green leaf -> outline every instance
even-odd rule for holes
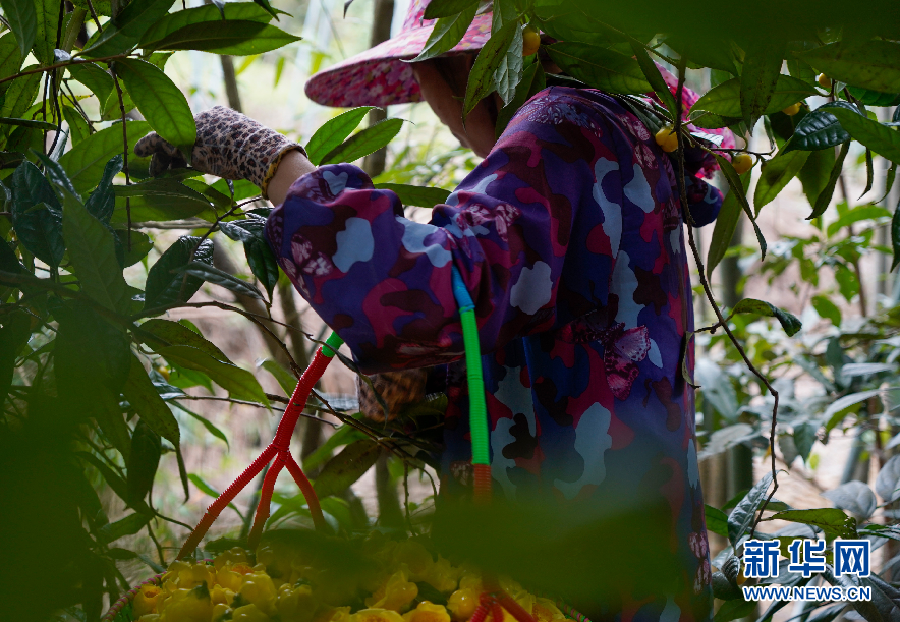
[[[900,94],[892,93],[882,93],[875,91],[848,86],[847,91],[860,103],[867,106],[888,107],[900,104]]]
[[[509,61],[507,57],[516,40],[519,40],[519,49],[521,49],[521,30],[520,25],[514,22],[508,22],[500,30],[492,35],[485,45],[479,52],[469,73],[463,107],[463,120],[478,103],[497,89],[498,81],[494,78],[504,72],[503,67],[508,67]],[[519,58],[519,73],[521,70],[521,52]]]
[[[113,183],[115,176],[122,171],[123,163],[123,155],[117,155],[110,159],[105,166],[100,182],[89,197],[85,205],[89,213],[104,224],[109,224],[115,208],[115,197]]]
[[[263,299],[262,293],[253,285],[203,262],[193,261],[181,267],[176,271],[180,274],[185,273],[203,280],[223,287],[241,296],[248,296],[259,299]]]
[[[230,444],[225,434],[208,419],[194,412],[189,410],[173,399],[172,404],[201,423],[212,436],[221,440],[226,444],[226,448],[230,451]]]
[[[112,76],[105,70],[95,63],[82,63],[80,64],[71,64],[66,67],[72,78],[86,86],[97,98],[102,107],[114,91],[114,82]]]
[[[705,507],[705,511],[706,525],[708,530],[718,534],[726,538],[728,537],[727,516],[723,511],[707,504]]]
[[[837,42],[814,49],[798,55],[805,61],[818,70],[826,74],[834,80],[838,80],[854,86],[885,93],[900,93],[900,44],[881,40],[873,40],[864,42]]]
[[[5,84],[9,85],[6,90],[4,98],[0,107],[0,116],[14,118],[22,116],[34,103],[40,89],[42,73],[32,73],[15,79]],[[28,66],[26,70],[35,68],[37,66]]]
[[[864,116],[842,107],[829,108],[830,113],[834,115],[846,131],[861,144],[877,153],[883,157],[896,163],[900,163],[900,133],[876,121],[871,120]]]
[[[33,50],[35,56],[42,65],[49,65],[55,62],[54,54],[59,16],[59,3],[54,0],[33,0],[37,16],[36,29],[36,35]],[[63,28],[65,29],[69,15],[65,17]]]
[[[822,508],[818,509],[797,509],[778,512],[764,520],[782,520],[815,526],[820,528],[828,534],[847,539],[853,539],[857,537],[855,520],[843,511],[837,508]]]
[[[729,191],[725,198],[716,221],[709,248],[707,262],[707,269],[709,278],[722,260],[731,244],[740,216],[743,210],[737,194]],[[751,177],[751,171],[740,175],[742,188],[746,193]]]
[[[177,421],[168,407],[159,394],[140,361],[132,354],[130,361],[129,373],[128,378],[122,390],[125,397],[141,418],[155,433],[167,439],[177,446],[180,441],[180,434]]]
[[[30,53],[35,41],[37,30],[37,22],[38,18],[35,4],[33,0],[0,0],[0,5],[19,46],[20,57],[25,58]]]
[[[62,109],[64,118],[68,126],[69,132],[73,147],[78,144],[84,139],[90,135],[90,129],[87,123],[81,115],[74,109],[65,105]]]
[[[840,309],[826,296],[820,295],[812,296],[811,303],[820,317],[830,320],[834,326],[839,328],[842,321],[842,315]]]
[[[5,125],[20,126],[44,130],[59,131],[60,129],[58,126],[52,123],[39,120],[33,120],[18,118],[0,117],[0,125]]]
[[[177,11],[167,14],[155,22],[146,32],[141,39],[141,45],[152,49],[154,42],[163,40],[185,26],[198,23],[204,23],[210,28],[216,28],[222,25],[222,16],[218,8],[212,4]],[[266,23],[271,21],[272,15],[265,9],[254,2],[227,2],[224,6],[224,18],[230,20],[245,20]]]
[[[739,176],[729,161],[717,154],[713,154],[723,174],[729,182],[730,192],[735,194],[738,201],[751,223],[760,246],[762,259],[765,259],[767,248],[767,244],[762,232],[756,223],[755,216],[751,210],[745,194],[743,185]]]
[[[442,188],[393,183],[378,183],[375,188],[390,190],[396,193],[402,204],[406,206],[413,206],[431,209],[437,205],[445,204],[450,192]]]
[[[227,356],[214,344],[180,323],[158,319],[152,319],[140,325],[138,335],[142,341],[155,350],[172,345],[185,345],[199,349],[224,362],[231,363]]]
[[[515,25],[511,41],[505,52],[500,59],[500,63],[493,74],[494,87],[503,102],[504,106],[509,104],[515,97],[516,90],[522,76],[523,60],[522,52],[524,24],[513,22],[508,22]]]
[[[291,396],[297,383],[297,379],[283,366],[273,359],[266,359],[256,364],[269,372],[276,380],[286,395]]]
[[[654,89],[645,77],[638,62],[629,56],[605,48],[572,42],[552,44],[546,48],[552,59],[569,74],[593,88],[613,93],[630,94],[644,94]]]
[[[186,99],[179,89],[164,72],[151,63],[136,59],[123,59],[115,62],[117,75],[121,77],[135,105],[148,121],[153,129],[165,140],[180,150],[188,159],[196,140],[196,130],[192,114]]]
[[[691,112],[698,110],[705,110],[724,117],[742,118],[741,99],[741,78],[732,78],[711,90],[698,100],[691,108]],[[817,95],[817,90],[804,81],[780,73],[777,78],[775,89],[768,104],[764,110],[764,114],[770,114],[781,110],[810,96]]]
[[[132,513],[124,518],[100,528],[97,533],[97,540],[103,544],[108,544],[126,535],[130,535],[136,533],[149,523],[153,516],[152,514],[148,514]]]
[[[753,521],[755,513],[767,496],[773,477],[771,470],[765,474],[750,490],[744,498],[737,504],[728,517],[728,537],[733,547],[738,541]]]
[[[893,214],[891,225],[891,241],[893,253],[893,257],[891,271],[897,268],[900,263],[900,203],[899,203]]]
[[[86,138],[76,146],[62,156],[59,161],[69,174],[75,188],[80,192],[84,192],[96,186],[100,179],[106,165],[115,155],[122,154],[124,146],[122,126],[117,123],[108,128],[99,131]],[[133,149],[135,142],[151,131],[148,123],[141,121],[128,121],[126,127],[129,153]]]
[[[12,176],[12,185],[14,193],[14,200],[12,204],[12,224],[20,243],[40,260],[53,267],[58,266],[65,253],[65,243],[62,232],[62,217],[58,200],[49,183],[36,166],[26,161],[17,167]]]
[[[732,315],[739,314],[749,314],[767,317],[775,317],[780,323],[785,332],[788,336],[792,336],[798,332],[802,327],[801,321],[791,314],[772,304],[761,300],[745,298],[738,302],[732,310]]]
[[[104,28],[103,33],[90,47],[84,50],[82,54],[90,58],[95,58],[115,55],[135,47],[146,32],[155,22],[167,14],[175,0],[133,0]]]
[[[349,138],[340,145],[322,157],[321,165],[343,162],[351,162],[375,152],[389,144],[400,130],[404,121],[402,119],[392,118],[380,122],[357,133]]]
[[[112,218],[113,223],[121,224],[126,223],[125,198],[130,196],[131,217],[133,222],[166,221],[190,218],[210,209],[210,203],[202,194],[173,179],[153,179],[129,186],[117,185],[113,187],[116,198],[116,210]]]
[[[860,221],[867,220],[876,220],[882,218],[890,218],[892,215],[890,211],[884,208],[873,205],[860,205],[844,213],[835,221],[829,224],[826,231],[828,236],[830,237],[839,232],[842,228]]]
[[[303,460],[302,468],[307,471],[315,468],[330,457],[333,451],[339,447],[348,445],[358,441],[364,441],[368,439],[366,435],[358,429],[351,425],[343,424],[332,435],[313,452]]]
[[[46,177],[63,191],[63,195],[67,192],[73,195],[76,199],[80,201],[80,197],[78,193],[74,188],[64,169],[55,161],[44,153],[33,150],[31,150],[32,154],[44,165],[44,172]]]
[[[524,104],[527,100],[546,88],[546,76],[541,63],[537,61],[532,63],[523,70],[522,77],[516,90],[516,94],[512,101],[504,106],[497,115],[495,134],[499,138],[505,130],[508,124],[516,113]]]
[[[752,128],[760,117],[769,111],[777,86],[780,81],[780,72],[782,64],[782,53],[778,46],[774,46],[770,41],[763,42],[759,41],[747,48],[741,73],[739,95],[741,115],[748,128]],[[779,110],[787,106],[782,106]]]
[[[754,208],[757,216],[764,206],[772,202],[784,188],[791,179],[793,179],[806,162],[809,152],[805,151],[795,151],[786,153],[780,153],[775,157],[762,165],[761,174],[754,191]]]
[[[321,164],[323,157],[341,144],[359,124],[367,113],[376,108],[373,106],[364,106],[345,111],[319,127],[305,147],[308,159],[315,165]]]
[[[341,494],[361,477],[370,468],[374,465],[383,450],[381,446],[369,439],[352,442],[325,465],[313,484],[318,496],[322,498],[329,496]]]
[[[203,493],[213,498],[219,498],[220,493],[207,484],[201,476],[190,472],[187,476],[190,481]],[[243,516],[233,503],[229,503],[228,507],[234,510],[237,514],[243,518]]]
[[[144,499],[151,491],[160,460],[162,447],[159,435],[141,418],[136,424],[131,441],[131,449],[128,461],[126,465],[126,478],[127,492],[130,502],[134,503]],[[141,374],[146,376],[141,365]]]
[[[168,35],[162,39],[144,44],[145,49],[156,50],[196,50],[214,53],[240,56],[260,54],[274,50],[299,40],[300,38],[287,33],[274,26],[251,20],[222,20],[213,28],[204,23],[189,24]]]
[[[745,601],[741,598],[725,601],[715,614],[712,622],[727,622],[753,615],[757,608],[758,603],[754,601]]]
[[[835,162],[835,153],[833,148],[811,152],[806,162],[797,175],[802,184],[803,190],[811,208],[815,205],[818,197],[827,185],[831,171]]]
[[[73,273],[78,277],[81,290],[94,300],[112,311],[127,311],[130,302],[125,281],[118,261],[116,257],[113,235],[102,223],[88,213],[87,209],[74,197],[67,194],[64,201],[62,228]]]
[[[170,305],[177,302],[187,301],[204,284],[201,279],[187,275],[178,274],[177,270],[192,261],[199,261],[212,265],[213,242],[208,239],[201,241],[197,236],[181,236],[167,249],[149,271],[146,284],[144,310],[153,309]]]
[[[658,68],[649,55],[644,46],[635,41],[631,41],[631,47],[637,61],[640,66],[643,73],[664,106],[668,110],[673,114],[676,109],[676,102],[668,86]]]
[[[243,246],[248,265],[252,273],[263,285],[266,289],[271,301],[273,292],[280,276],[280,272],[277,260],[267,240],[261,235],[244,242]]]
[[[832,169],[828,181],[818,197],[811,213],[806,220],[810,220],[820,217],[828,207],[833,196],[834,190],[843,168],[843,163],[849,150],[850,142],[849,140],[843,144]]]
[[[193,347],[181,345],[176,345],[157,349],[158,353],[168,360],[188,369],[205,373],[217,384],[229,393],[232,398],[261,402],[263,405],[269,406],[268,398],[259,383],[253,375],[245,370],[232,364],[221,361],[205,352]]]
[[[3,316],[3,325],[0,329],[0,404],[5,403],[8,392],[11,385],[15,368],[16,357],[20,350],[27,342],[31,335],[31,316],[21,311],[13,311]],[[0,241],[0,254],[7,253],[12,253],[5,241]],[[4,260],[0,265],[0,269],[7,271]],[[13,256],[13,262],[18,263]]]
[[[472,5],[477,5],[479,0],[435,0],[427,6],[424,16],[425,19],[431,19],[451,16],[468,8]]]
[[[469,6],[465,7],[460,12],[438,19],[424,47],[417,57],[411,62],[418,62],[438,56],[453,49],[461,40],[473,20],[478,7],[477,3],[472,2]]]
[[[831,110],[838,108],[846,108],[858,115],[858,110],[849,103],[839,101],[826,104],[806,114],[797,125],[790,140],[784,148],[784,152],[796,150],[815,151],[834,147],[842,144],[850,139],[850,135],[843,127],[835,115],[831,114]]]
[[[23,59],[18,48],[18,44],[13,33],[8,33],[0,38],[0,79],[10,76],[17,72],[21,66]],[[0,84],[0,94],[4,93],[10,82]]]

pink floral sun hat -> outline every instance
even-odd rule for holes
[[[397,36],[379,45],[345,60],[313,76],[306,82],[305,93],[308,98],[319,104],[333,107],[382,106],[421,101],[420,92],[409,63],[402,61],[414,58],[423,50],[437,20],[424,18],[424,11],[431,0],[412,0],[400,32]],[[481,50],[490,36],[492,13],[487,12],[476,15],[460,42],[449,53]]]

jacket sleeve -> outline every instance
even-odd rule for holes
[[[570,118],[528,120],[520,111],[489,156],[450,195],[445,205],[437,205],[428,224],[407,219],[395,192],[376,188],[363,170],[349,164],[327,165],[298,179],[268,220],[267,235],[279,262],[300,293],[349,346],[363,373],[379,373],[409,367],[445,363],[463,354],[459,316],[451,288],[451,266],[457,267],[473,298],[483,352],[490,352],[512,339],[551,328],[555,320],[558,287],[577,210],[593,199],[598,135],[612,131],[601,114],[582,111]]]

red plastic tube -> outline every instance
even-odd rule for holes
[[[283,454],[279,453],[267,473],[261,489],[259,502],[256,512],[253,525],[248,536],[248,549],[255,550],[259,543],[264,526],[270,515],[271,501],[274,490],[274,486],[278,476],[285,464]]]

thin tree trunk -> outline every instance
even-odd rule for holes
[[[394,8],[394,0],[375,0],[372,31],[370,42],[370,48],[390,39]],[[384,172],[386,165],[386,147],[364,158],[363,169],[370,177],[374,177]],[[379,108],[369,112],[369,127],[370,127],[387,118],[387,111]]]
[[[232,57],[227,55],[220,56],[223,73],[223,79],[229,107],[238,112],[242,112],[242,108],[236,78],[236,74]]]

